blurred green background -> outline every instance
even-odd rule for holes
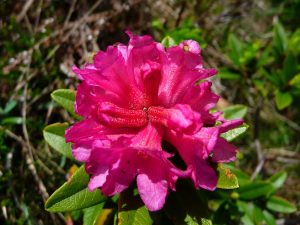
[[[227,118],[244,118],[249,127],[248,132],[234,143],[241,147],[237,162],[231,166],[240,179],[241,192],[211,192],[210,210],[214,213],[213,224],[300,224],[300,164],[300,64],[300,0],[260,0],[250,1],[228,0],[156,0],[112,0],[89,1],[81,0],[0,0],[0,197],[1,209],[0,220],[1,224],[82,224],[82,211],[69,214],[50,214],[44,210],[44,200],[73,173],[73,162],[61,156],[47,145],[43,139],[42,129],[47,125],[56,122],[74,122],[73,118],[50,98],[51,92],[59,88],[75,88],[78,81],[70,69],[73,64],[82,65],[90,60],[95,52],[117,42],[127,43],[128,39],[124,31],[130,30],[137,34],[149,34],[154,36],[156,40],[176,44],[185,39],[194,39],[200,43],[206,67],[216,67],[220,74],[213,79],[214,89],[222,97],[218,105],[219,109],[224,110]],[[266,183],[274,185],[276,192],[283,198],[274,197]],[[242,192],[249,189],[260,195],[243,195]],[[252,185],[243,187],[243,183]]]

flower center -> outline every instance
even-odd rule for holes
[[[98,117],[101,122],[107,125],[117,127],[141,127],[146,125],[150,122],[154,123],[158,123],[166,126],[171,113],[170,110],[163,107],[155,106],[145,107],[142,109],[128,109],[119,107],[112,103],[108,102],[104,102],[99,105],[98,111]]]

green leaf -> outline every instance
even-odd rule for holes
[[[290,85],[298,89],[300,89],[300,74],[295,75],[289,82],[289,86]]]
[[[171,37],[169,36],[165,36],[167,37],[164,37],[161,43],[162,43],[165,48],[168,48],[176,45],[176,44],[175,40]]]
[[[21,117],[6,117],[8,118],[4,118],[1,122],[1,124],[22,124],[23,120],[23,118]]]
[[[241,219],[242,223],[246,225],[255,225],[255,222],[253,218],[254,210],[254,204],[251,202],[237,201],[236,205],[237,205],[239,211],[243,213],[244,214]]]
[[[96,191],[90,192],[87,187],[89,180],[89,176],[86,174],[84,166],[81,166],[74,174],[70,179],[70,180],[65,183],[51,195],[48,199],[45,204],[45,209],[50,212],[59,212],[72,211],[87,208],[96,205],[105,201],[107,199],[100,193],[99,189],[95,190]]]
[[[272,210],[272,211],[284,213],[292,213],[296,211],[297,210],[295,206],[291,203],[284,199],[278,196],[273,196],[269,198],[266,205],[268,209]]]
[[[228,45],[230,49],[230,53],[229,56],[234,64],[237,66],[240,66],[240,61],[242,54],[242,44],[234,34],[230,33],[228,37]]]
[[[267,211],[268,210],[263,210],[264,221],[266,222],[266,225],[276,225],[276,221],[272,214]]]
[[[284,61],[283,68],[283,74],[285,79],[284,80],[286,84],[297,72],[297,60],[295,56],[291,53],[289,53],[286,57]]]
[[[262,224],[262,222],[264,219],[263,213],[261,209],[262,208],[260,208],[252,202],[237,201],[237,205],[240,212],[245,213],[244,217],[245,217],[246,224]]]
[[[241,219],[243,225],[255,225],[253,221],[251,219],[246,213]]]
[[[209,213],[206,193],[202,191],[196,191],[192,184],[185,180],[178,180],[176,187],[176,192],[171,192],[167,198],[166,203],[164,209],[168,218],[172,221],[174,225],[180,225],[184,224],[193,225],[206,225],[212,224],[209,217]]]
[[[293,99],[291,94],[287,92],[283,92],[277,91],[275,95],[275,99],[276,105],[279,110],[281,110],[287,107],[292,103]]]
[[[239,127],[233,129],[221,134],[221,137],[225,139],[230,142],[231,141],[235,139],[241,135],[246,132],[249,127],[245,122],[244,124],[243,124]]]
[[[244,118],[247,113],[248,108],[247,107],[247,106],[239,104],[235,104],[237,105],[230,106],[224,109],[223,110],[223,117],[226,119],[230,120],[235,119],[239,119]]]
[[[8,102],[5,107],[3,111],[3,114],[7,114],[16,107],[17,103],[17,101],[16,100],[12,100]]]
[[[273,187],[274,191],[278,190],[285,182],[285,181],[287,177],[287,173],[284,171],[280,171],[282,172],[277,173],[272,176],[267,180]]]
[[[234,189],[239,187],[238,180],[236,176],[232,173],[230,169],[224,167],[222,163],[218,164],[217,170],[219,174],[218,182],[217,184],[217,188],[226,189]]]
[[[295,53],[293,54],[299,55],[300,51],[300,30],[299,28],[294,32],[293,32],[288,42],[288,49],[293,52]]]
[[[45,127],[43,131],[44,138],[49,145],[54,149],[63,155],[71,159],[73,159],[71,145],[70,143],[66,143],[64,135],[65,135],[65,131],[68,127],[68,124],[66,123],[54,123],[56,124],[52,124]]]
[[[225,69],[221,69],[220,71],[219,69],[218,75],[221,79],[236,80],[240,78],[241,77],[240,74],[233,72],[230,71]]]
[[[94,206],[87,208],[83,210],[84,212],[83,221],[83,225],[95,225],[97,224],[97,220],[102,210],[105,203],[101,203]]]
[[[237,176],[238,180],[240,186],[244,186],[244,185],[249,183],[250,181],[251,183],[250,176],[243,172],[239,169],[229,164],[224,164],[224,167],[229,168],[231,171],[232,172]]]
[[[283,27],[280,22],[277,22],[274,26],[273,34],[273,38],[274,44],[276,48],[279,52],[281,54],[285,52],[287,48],[288,44],[288,41],[286,33]]]
[[[52,99],[56,102],[61,106],[67,110],[72,115],[76,115],[76,113],[74,111],[75,93],[75,91],[68,89],[58,89],[51,93],[51,95]]]
[[[138,195],[138,193],[134,194],[132,188],[130,188],[120,194],[119,202],[118,225],[152,225],[153,221],[148,210],[146,208]]]
[[[273,188],[271,184],[264,182],[257,182],[255,183],[251,183],[241,187],[237,190],[239,194],[240,199],[246,200],[250,200],[265,196],[267,196],[269,192],[273,190]]]

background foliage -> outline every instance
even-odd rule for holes
[[[201,192],[198,202],[204,201],[202,197],[208,198],[209,210],[213,224],[299,224],[300,177],[300,116],[299,112],[300,99],[300,31],[299,22],[300,0],[259,0],[253,1],[165,0],[153,1],[131,0],[126,1],[40,0],[15,1],[6,0],[0,2],[0,174],[1,224],[109,224],[114,222],[114,212],[118,206],[116,198],[83,210],[52,214],[44,211],[44,204],[49,195],[73,175],[86,177],[78,169],[78,164],[70,158],[70,146],[65,144],[62,137],[65,128],[76,120],[72,106],[74,99],[74,92],[66,90],[75,88],[78,81],[70,70],[73,64],[81,65],[90,60],[94,52],[116,42],[126,42],[127,38],[123,31],[129,29],[138,34],[152,34],[158,41],[163,40],[165,45],[173,45],[185,39],[194,39],[201,43],[206,67],[217,67],[220,73],[214,80],[214,90],[223,97],[217,106],[224,111],[227,118],[244,118],[250,126],[247,133],[234,141],[241,149],[236,163],[228,166],[239,179],[240,188],[231,190],[219,190],[213,193]],[[132,224],[151,224],[152,220],[161,221],[165,224],[176,224],[176,221],[168,219],[175,213],[166,206],[166,217],[159,214],[147,216],[147,211],[137,203],[133,202],[137,211],[126,210],[120,217],[129,216]],[[71,194],[55,197],[47,202],[46,209],[59,212],[60,202],[68,205],[69,196],[85,194],[84,186],[77,185]],[[194,224],[193,212],[188,212],[189,217],[182,218],[178,215],[178,224]],[[186,199],[170,195],[166,205]],[[175,212],[187,210],[181,207],[191,202],[183,202]],[[182,187],[182,195],[186,197],[186,191],[190,187]],[[56,122],[61,123],[47,127],[42,133],[45,126]],[[127,200],[126,196],[120,198],[120,202]],[[43,140],[44,135],[49,145]],[[59,154],[55,149],[64,154]]]

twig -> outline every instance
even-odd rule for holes
[[[183,1],[181,5],[180,10],[178,14],[178,16],[176,20],[175,27],[177,28],[179,25],[181,21],[182,17],[182,15],[186,7],[186,1]]]
[[[32,148],[27,142],[23,140],[23,138],[19,136],[7,129],[3,129],[3,127],[0,126],[0,130],[1,129],[5,130],[3,131],[11,138],[15,140],[21,144],[23,151],[25,154],[25,156],[26,162],[30,171],[38,185],[40,191],[43,199],[45,202],[49,195],[45,187],[45,186],[42,181],[39,177],[37,171],[35,167],[32,159],[28,153],[28,149],[31,148]]]
[[[259,140],[260,139],[255,139],[255,148],[256,150],[258,163],[251,177],[252,182],[254,179],[255,181],[255,179],[262,169],[265,161],[264,156],[262,150],[261,144]]]
[[[65,27],[69,21],[72,14],[74,10],[77,0],[73,0],[71,4],[71,6],[69,10],[65,20],[64,23],[63,27]]]
[[[18,23],[19,22],[24,18],[24,17],[31,6],[33,4],[34,0],[28,0],[24,6],[21,12],[17,17],[16,19]]]
[[[288,125],[292,128],[297,131],[300,131],[300,126],[296,123],[282,115],[278,113],[274,107],[270,102],[269,105],[273,112],[276,117],[281,120],[287,123],[287,125]]]

